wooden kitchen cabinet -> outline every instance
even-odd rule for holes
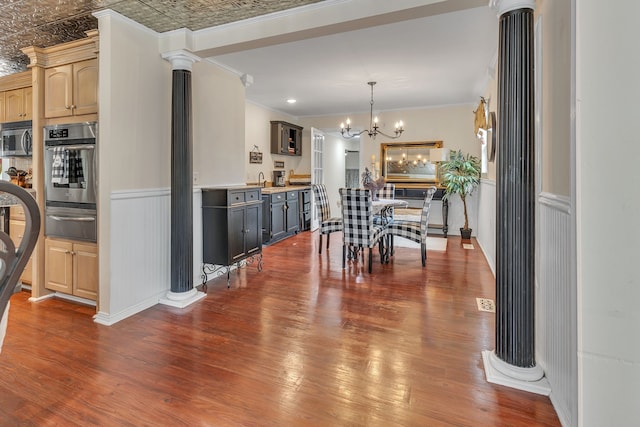
[[[6,91],[4,93],[4,122],[11,122],[27,120],[32,120],[32,90],[31,86],[26,88],[23,88]]]
[[[70,116],[97,113],[98,109],[98,59],[90,59],[74,63],[49,68],[45,69],[45,117],[49,118]]]
[[[26,224],[25,223],[25,215],[22,206],[15,206],[10,208],[9,233],[10,237],[16,247],[16,249],[21,242],[24,234]],[[30,257],[20,278],[22,283],[30,285],[32,284],[32,257]]]
[[[5,92],[0,92],[0,123],[6,122],[5,121]]]
[[[92,243],[46,238],[45,243],[45,287],[48,289],[92,300],[97,300],[98,284],[98,258],[97,245]]]

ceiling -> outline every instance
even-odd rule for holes
[[[246,88],[247,99],[260,105],[298,117],[361,113],[369,111],[370,91],[367,81],[376,81],[374,111],[473,103],[483,94],[496,60],[498,25],[496,12],[487,7],[487,0],[447,0],[434,12],[382,21],[350,31],[343,30],[327,35],[252,49],[214,56],[209,59],[241,75],[247,73],[253,78],[253,83]],[[0,0],[0,76],[25,70],[29,60],[19,49],[28,46],[46,47],[84,37],[85,31],[97,28],[97,20],[90,13],[104,9],[111,9],[158,32],[163,32],[183,28],[195,31],[258,17],[295,8],[304,10],[316,3],[345,4],[349,0],[271,0]],[[298,101],[291,105],[286,103],[289,97]]]

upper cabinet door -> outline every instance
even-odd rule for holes
[[[73,74],[74,115],[97,113],[98,109],[98,62],[96,58],[75,63],[73,69]]]
[[[27,120],[31,118],[31,88],[28,88],[29,104],[27,107],[25,95],[25,88],[22,88],[8,91],[4,93],[5,99],[4,103],[5,111],[5,121],[10,122]]]
[[[23,89],[24,97],[24,120],[32,120],[33,116],[33,92],[32,87],[28,87]]]
[[[45,69],[45,117],[49,118],[69,116],[73,115],[72,108],[72,64],[60,66]]]
[[[45,69],[45,117],[50,118],[97,113],[98,107],[98,59],[91,59],[71,64]]]
[[[0,92],[0,123],[2,123],[6,121],[5,118],[5,92]]]

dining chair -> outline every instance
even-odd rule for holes
[[[389,183],[385,183],[384,187],[378,192],[378,197],[384,199],[395,199],[395,184]],[[374,215],[374,224],[382,224],[384,220],[388,222],[388,221],[393,218],[393,213],[394,211],[392,206],[391,208],[387,209],[384,219],[381,215]]]
[[[314,193],[316,206],[320,223],[319,255],[322,253],[322,236],[326,234],[327,238],[326,247],[329,248],[330,240],[330,234],[333,232],[338,232],[343,230],[342,218],[338,217],[331,217],[330,205],[325,184],[314,184],[312,187]]]
[[[382,246],[384,238],[386,235],[387,225],[374,224],[373,218],[372,201],[371,191],[367,189],[345,188],[340,189],[343,230],[343,268],[346,268],[346,261],[348,249],[356,261],[360,252],[362,249],[364,259],[364,249],[369,248],[368,263],[368,272],[372,273],[372,263],[373,247],[378,244],[381,257],[381,263],[384,262],[382,255],[383,248]]]
[[[402,237],[421,244],[421,253],[422,267],[426,266],[426,258],[427,254],[426,249],[426,244],[430,207],[433,196],[436,191],[436,186],[427,189],[423,203],[420,220],[419,221],[399,219],[396,219],[390,222],[387,227],[387,233],[392,236]]]
[[[23,236],[17,248],[7,231],[0,229],[0,347],[1,351],[6,331],[8,319],[9,301],[12,295],[21,289],[19,279],[35,247],[40,229],[40,211],[33,196],[17,185],[4,181],[0,181],[0,203],[3,207],[22,204],[25,212],[25,226]]]

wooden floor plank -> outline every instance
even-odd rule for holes
[[[560,426],[549,398],[486,383],[480,352],[494,347],[494,313],[478,312],[475,297],[494,298],[494,278],[480,250],[463,250],[458,237],[449,237],[447,252],[429,251],[426,269],[421,267],[419,250],[398,247],[390,264],[381,265],[375,256],[372,275],[367,273],[365,265],[350,263],[343,271],[341,239],[334,236],[329,249],[317,254],[318,233],[304,233],[264,248],[264,271],[258,272],[254,264],[231,273],[231,287],[227,290],[226,275],[209,281],[206,299],[184,309],[158,305],[109,327],[92,322],[95,309],[55,298],[31,304],[27,291],[13,296],[7,334],[0,358],[0,425],[197,426]]]

